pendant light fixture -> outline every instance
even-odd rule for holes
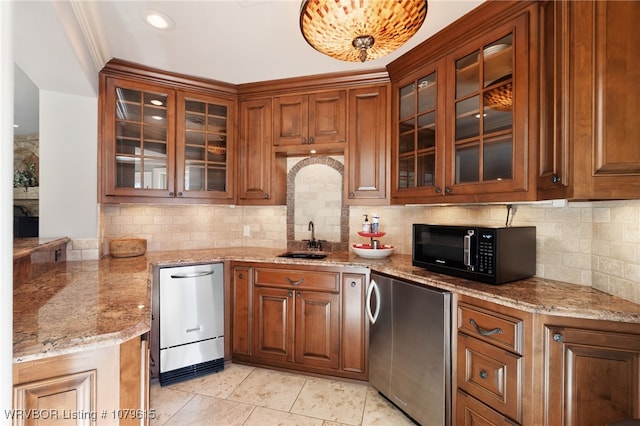
[[[390,53],[402,45],[418,31],[424,21],[427,11],[427,0],[303,0],[300,15],[300,28],[305,39],[312,47],[320,52],[337,59],[352,62],[372,60]]]

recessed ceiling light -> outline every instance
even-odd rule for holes
[[[14,129],[15,128],[18,128],[20,126],[17,124],[13,124]]]
[[[142,15],[144,21],[155,28],[163,30],[170,30],[174,28],[175,24],[173,20],[167,15],[161,12],[153,10],[145,10]]]

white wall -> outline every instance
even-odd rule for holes
[[[12,382],[13,334],[12,324],[13,318],[13,213],[11,209],[13,194],[12,181],[13,165],[13,144],[8,142],[13,140],[13,72],[14,68],[12,42],[12,2],[0,1],[0,94],[0,141],[0,211],[0,414],[0,425],[10,424],[10,420],[4,416],[5,410],[11,408],[12,400]]]
[[[69,237],[73,239],[96,239],[98,230],[97,185],[97,111],[98,99],[94,98],[40,90],[40,213],[39,237]]]

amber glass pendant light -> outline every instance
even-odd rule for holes
[[[427,12],[427,0],[303,0],[300,15],[300,25],[303,36],[310,45],[320,52],[337,59],[352,62],[373,60],[392,52],[401,46],[417,32],[423,23]]]

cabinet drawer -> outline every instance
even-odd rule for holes
[[[458,382],[458,387],[474,397],[507,416],[519,422],[521,421],[522,407],[521,385],[522,381],[522,358],[505,350],[463,334],[458,334],[457,372]]]
[[[523,345],[523,320],[462,303],[458,305],[458,330],[482,340],[504,348],[522,355]]]
[[[462,391],[458,390],[457,395],[456,424],[462,426],[485,426],[500,425],[513,426],[516,424],[503,415],[493,410]]]
[[[339,272],[310,271],[290,269],[260,268],[256,268],[254,285],[284,288],[294,288],[302,290],[312,290],[338,292],[339,286]]]

